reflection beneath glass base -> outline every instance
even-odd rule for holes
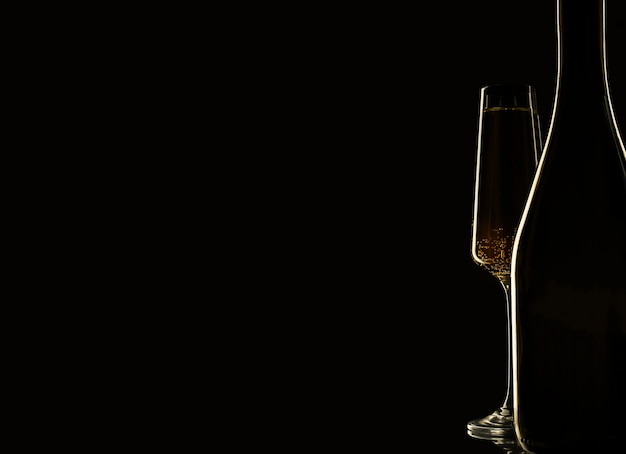
[[[467,432],[470,437],[486,440],[512,441],[515,444],[515,435],[513,421],[513,415],[511,411],[502,407],[483,418],[473,420],[467,423]]]
[[[506,454],[532,454],[525,450],[518,444],[516,440],[508,439],[496,439],[491,441],[498,446],[506,452]]]
[[[491,434],[488,436],[484,437],[472,435],[472,434],[468,428],[468,435],[478,440],[483,440],[483,442],[489,441],[501,449],[507,454],[532,454],[521,447],[518,443],[514,435],[511,437],[498,437]],[[490,418],[488,417],[475,421],[481,421]]]

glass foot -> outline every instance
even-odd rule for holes
[[[515,432],[513,422],[513,413],[509,410],[504,408],[500,408],[491,414],[485,417],[469,421],[467,424],[467,432],[469,436],[480,439],[489,440],[495,440],[499,439],[506,440],[515,440]]]

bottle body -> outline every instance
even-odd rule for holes
[[[618,447],[626,421],[626,251],[626,153],[612,109],[606,66],[604,39],[605,0],[556,0],[559,41],[559,59],[555,102],[547,138],[514,245],[512,279],[514,366],[514,408],[517,435],[524,448],[532,452],[573,452]]]

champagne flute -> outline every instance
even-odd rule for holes
[[[512,401],[512,364],[510,272],[513,241],[532,182],[542,146],[539,118],[534,87],[524,84],[507,83],[486,85],[480,88],[480,107],[479,112],[471,251],[473,260],[499,281],[503,288],[507,317],[508,356],[507,385],[505,397],[500,407],[487,416],[469,421],[467,425],[468,436],[487,440],[515,438]]]

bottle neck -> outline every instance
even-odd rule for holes
[[[561,93],[565,91],[577,91],[577,97],[588,95],[595,98],[599,92],[604,92],[606,87],[605,17],[605,0],[557,0],[558,48],[559,52],[558,59],[559,89]]]

